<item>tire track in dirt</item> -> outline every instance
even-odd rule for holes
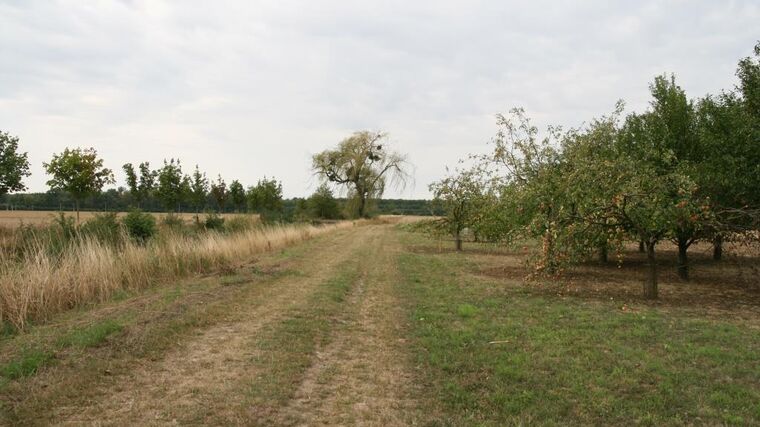
[[[328,278],[338,265],[350,258],[364,241],[368,228],[362,227],[336,237],[314,249],[294,266],[305,274],[279,278],[258,296],[262,300],[253,302],[243,300],[231,302],[229,309],[238,313],[235,321],[225,322],[200,331],[197,337],[169,352],[163,359],[136,367],[128,377],[117,382],[122,386],[114,390],[103,390],[101,397],[84,408],[63,408],[59,424],[138,425],[156,425],[175,424],[189,413],[198,413],[201,407],[214,412],[214,419],[226,419],[229,424],[249,424],[252,420],[247,420],[237,410],[244,397],[233,392],[252,369],[253,347],[250,343],[262,328],[281,319],[290,307],[303,303]]]
[[[363,274],[346,303],[346,313],[340,320],[341,326],[334,331],[329,345],[317,353],[315,362],[308,371],[294,398],[281,413],[281,423],[287,425],[370,425],[385,426],[417,424],[420,419],[411,364],[405,348],[404,331],[405,313],[393,289],[400,276],[396,263],[401,246],[391,228],[387,226],[365,243],[371,248],[363,266]]]

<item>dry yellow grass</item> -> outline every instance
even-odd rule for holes
[[[345,222],[319,227],[304,225],[286,225],[265,227],[230,235],[210,233],[198,238],[173,235],[142,245],[129,242],[118,250],[91,239],[84,239],[60,258],[50,257],[42,245],[21,263],[13,262],[0,262],[0,319],[22,329],[29,320],[42,320],[57,312],[86,303],[108,299],[115,291],[140,289],[158,281],[166,281],[189,275],[231,268],[250,259],[253,255],[287,246],[339,228],[351,227],[354,223]]]
[[[45,225],[51,223],[54,218],[59,214],[59,212],[47,211],[11,210],[0,210],[0,227],[11,228],[19,227],[21,225]],[[91,212],[80,212],[80,221],[85,221],[103,212]],[[178,216],[187,222],[190,222],[196,214],[192,213],[179,213]],[[243,214],[227,213],[221,215],[226,218],[232,218],[238,216],[249,215],[251,214]],[[72,218],[76,216],[75,212],[65,210],[64,214]],[[152,213],[159,220],[167,215],[166,213]],[[122,217],[127,212],[121,212],[117,214]]]

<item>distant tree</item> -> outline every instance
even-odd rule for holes
[[[283,211],[282,186],[275,178],[269,179],[265,178],[258,181],[257,186],[249,188],[247,196],[249,207],[252,211],[260,214],[266,220],[277,218],[281,216]]]
[[[105,184],[114,183],[115,181],[111,170],[103,167],[103,160],[98,158],[96,150],[92,148],[83,149],[79,148],[71,149],[67,148],[60,154],[54,154],[50,162],[43,164],[46,172],[53,177],[46,182],[51,188],[66,191],[74,199],[77,221],[79,223],[79,210],[81,201],[89,195],[100,192]]]
[[[200,172],[198,165],[196,165],[192,176],[189,183],[191,200],[197,212],[200,211],[205,203],[208,190],[208,180],[205,173]]]
[[[127,163],[122,166],[122,168],[126,175],[126,180],[129,191],[132,197],[136,200],[138,199],[138,191],[139,193],[138,184],[138,178],[133,165],[131,163]]]
[[[189,191],[188,186],[188,181],[182,172],[180,161],[172,158],[168,162],[164,159],[164,165],[156,173],[157,186],[155,192],[157,197],[162,203],[167,211],[172,212],[181,210],[181,204],[185,199]]]
[[[246,193],[244,188],[242,184],[237,180],[233,180],[230,184],[229,189],[229,197],[232,202],[234,206],[236,211],[239,212],[245,209],[247,201],[246,197]]]
[[[181,187],[181,199],[182,203],[186,203],[190,205],[194,204],[193,197],[194,197],[193,192],[191,187],[192,183],[192,179],[191,176],[185,174],[182,176]],[[204,202],[200,202],[201,204]]]
[[[136,194],[138,203],[138,207],[144,201],[151,197],[156,188],[156,183],[158,172],[151,170],[149,162],[142,162],[139,166],[139,182]]]
[[[445,213],[440,222],[447,233],[455,238],[455,250],[462,251],[462,231],[474,225],[483,209],[483,184],[478,173],[474,170],[468,171],[460,171],[459,173],[430,184],[429,188],[434,197],[434,203],[442,208]]]
[[[312,157],[312,167],[314,172],[327,182],[334,183],[347,188],[349,198],[355,199],[357,203],[355,216],[364,217],[368,216],[368,202],[373,199],[381,197],[387,185],[403,186],[409,178],[408,169],[408,163],[405,155],[388,150],[383,142],[387,137],[386,133],[380,132],[360,131],[343,140],[336,149],[326,150]]]
[[[210,190],[212,196],[216,202],[219,208],[219,212],[224,212],[225,205],[229,195],[228,193],[227,186],[220,174],[217,179],[217,180],[211,183]]]
[[[295,221],[306,221],[312,219],[313,217],[312,213],[310,212],[308,204],[306,199],[302,198],[297,198],[290,200],[294,206],[292,216]]]
[[[327,219],[338,219],[340,216],[340,208],[337,201],[334,196],[332,191],[326,184],[322,184],[317,189],[305,202],[308,215],[314,218]]]
[[[21,191],[27,189],[22,181],[24,177],[30,176],[29,165],[26,152],[22,153],[18,152],[18,137],[14,137],[5,132],[0,131],[0,197],[12,192]]]

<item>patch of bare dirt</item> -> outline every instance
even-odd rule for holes
[[[690,278],[686,282],[678,278],[676,266],[677,252],[672,245],[664,244],[658,249],[659,299],[654,301],[642,299],[642,290],[648,267],[645,255],[638,252],[633,246],[627,247],[620,260],[616,260],[614,254],[610,254],[610,260],[607,264],[591,261],[569,268],[553,279],[526,280],[532,270],[524,263],[525,257],[517,253],[507,253],[503,255],[485,257],[478,253],[471,255],[477,266],[475,275],[503,280],[509,286],[516,286],[540,294],[619,301],[624,305],[632,303],[663,308],[686,310],[716,318],[731,318],[760,324],[760,288],[756,265],[760,265],[760,260],[749,257],[744,251],[737,254],[728,253],[722,261],[713,261],[709,245],[696,245],[689,250]]]

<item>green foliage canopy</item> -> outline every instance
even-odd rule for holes
[[[18,152],[18,146],[19,138],[10,135],[6,132],[0,131],[0,197],[12,192],[25,190],[26,188],[23,182],[23,178],[30,175],[29,169],[29,165],[26,152]]]
[[[46,182],[51,188],[68,192],[76,202],[77,220],[79,216],[79,204],[83,198],[91,194],[100,192],[104,185],[115,182],[112,171],[107,168],[103,167],[103,160],[99,158],[94,148],[83,149],[79,148],[72,149],[66,148],[62,153],[53,155],[51,161],[43,164],[46,171],[52,178]]]
[[[384,192],[387,185],[403,187],[409,178],[407,156],[388,149],[386,144],[387,134],[383,132],[360,131],[343,140],[336,149],[326,150],[313,156],[312,161],[312,170],[324,180],[346,188],[349,197],[357,200],[355,216],[362,217],[368,216],[369,201],[380,197]]]

